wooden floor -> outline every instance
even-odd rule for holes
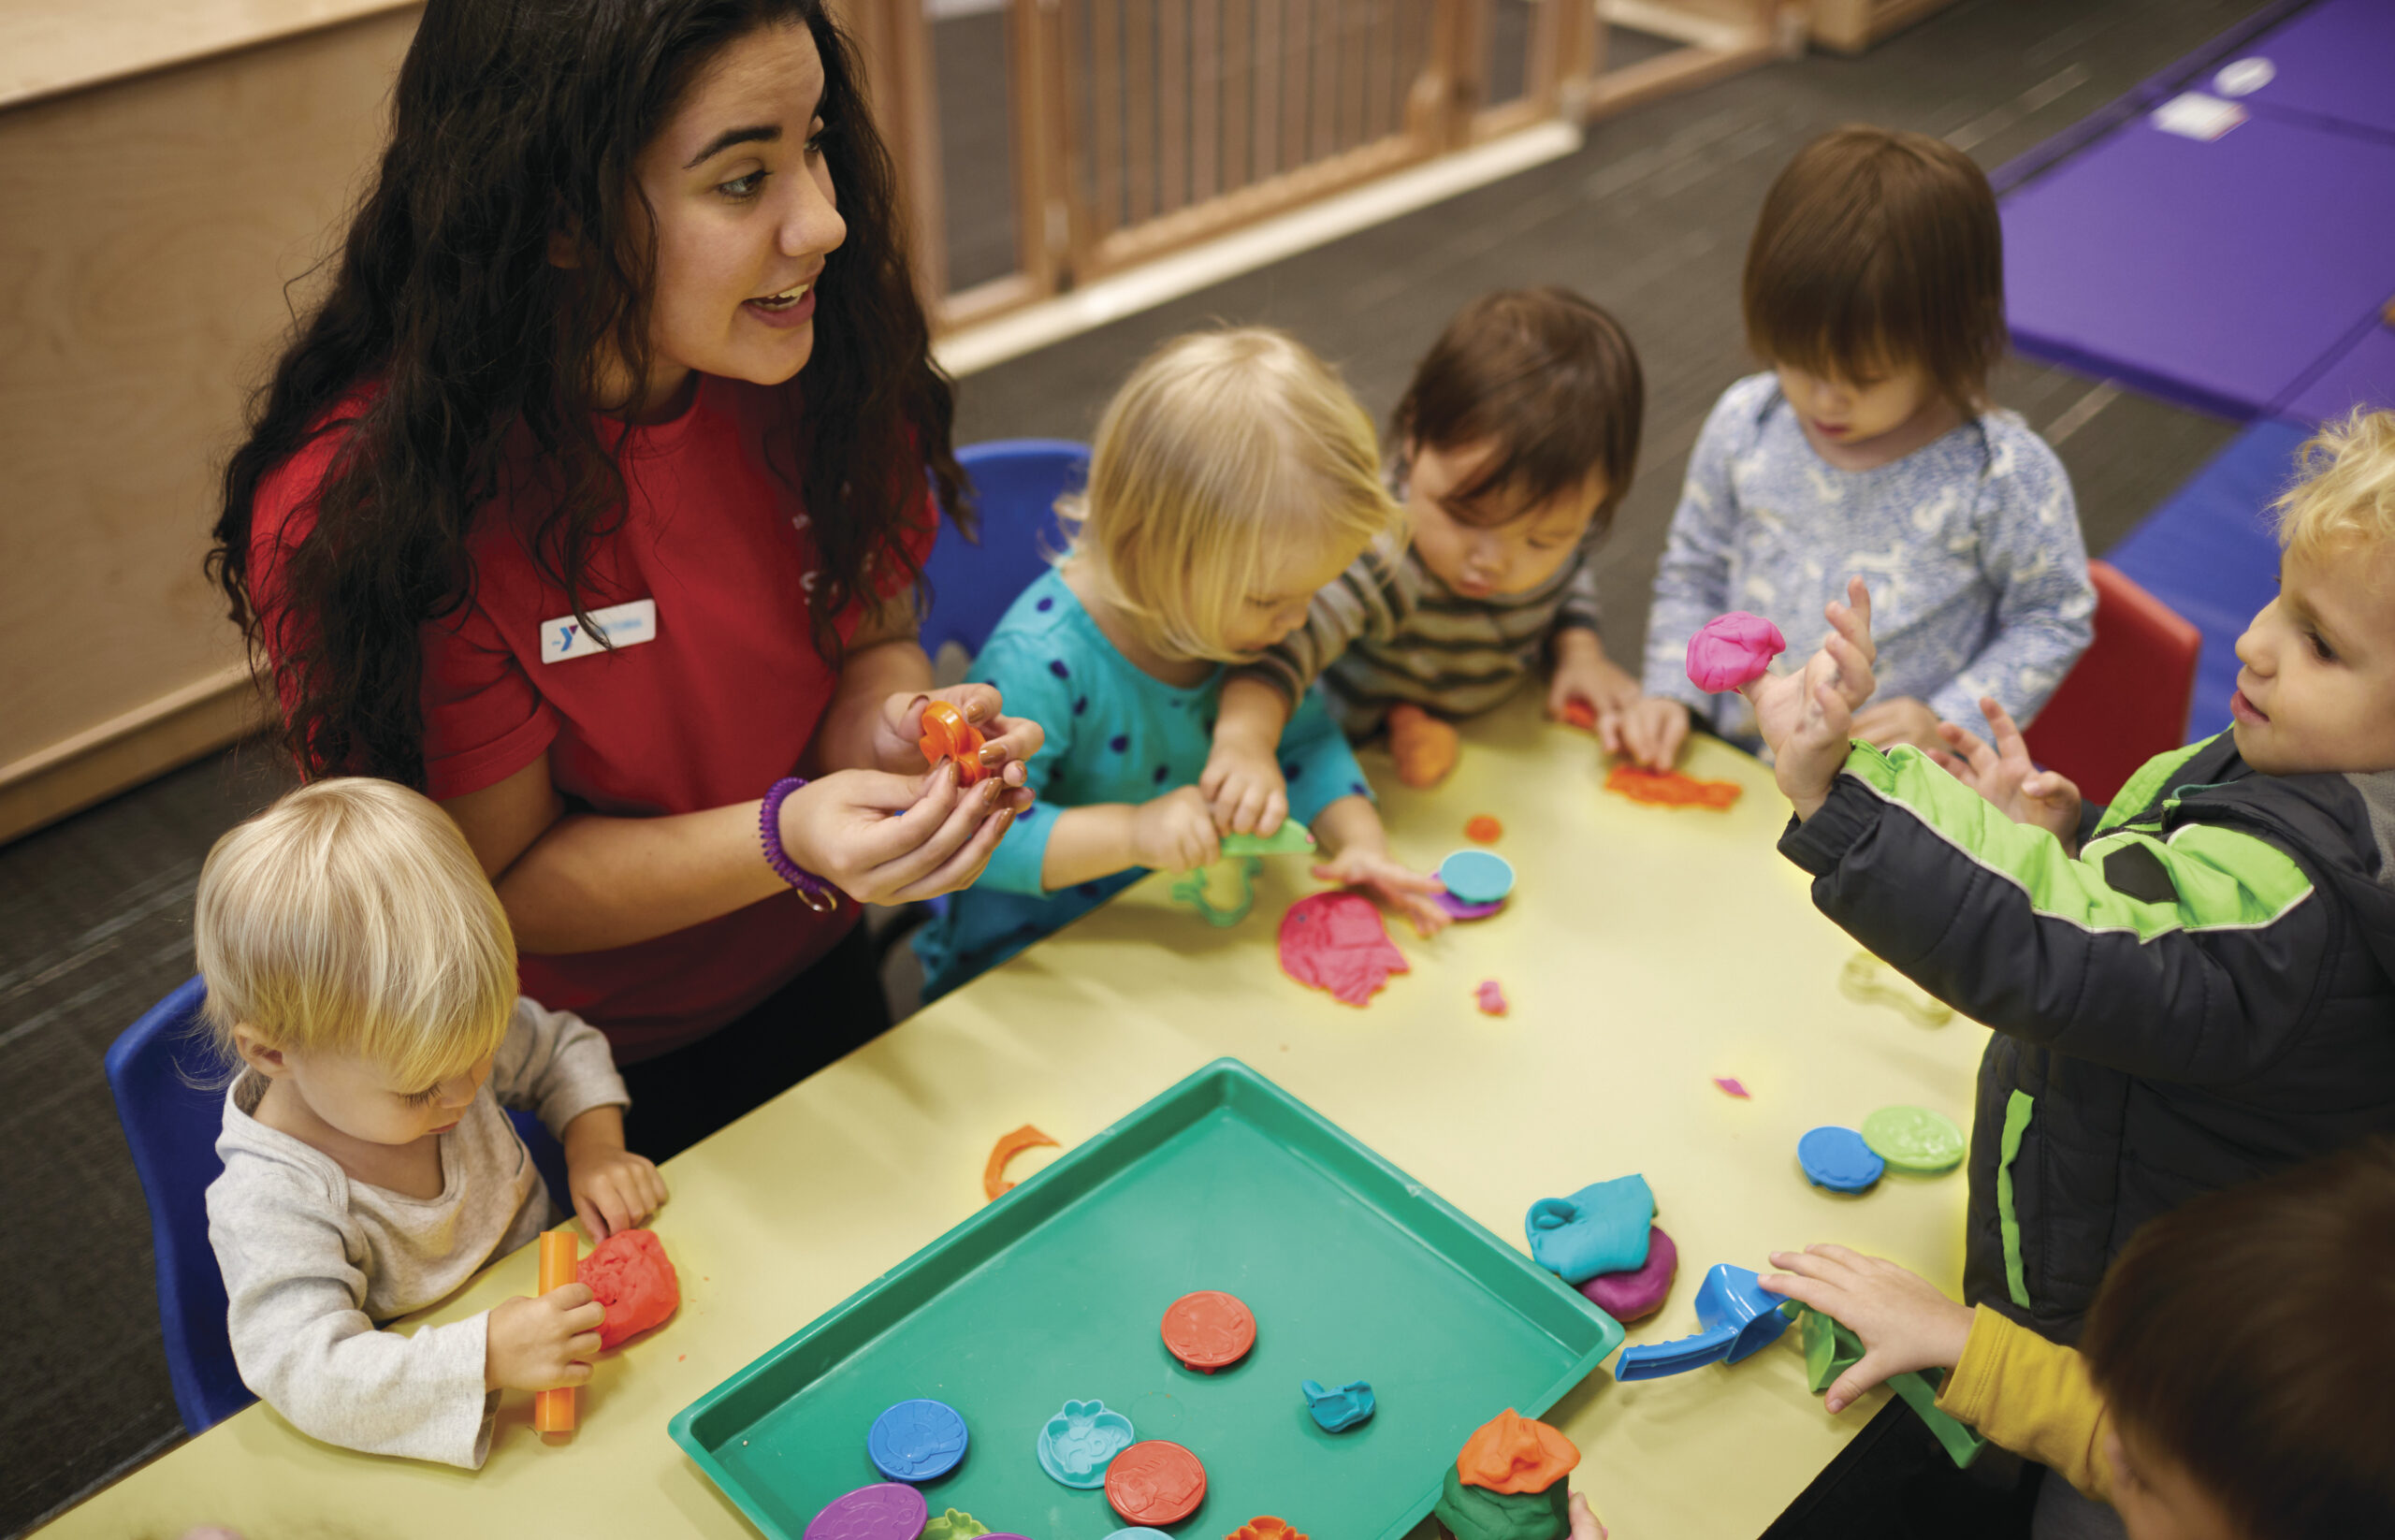
[[[1608,644],[1620,661],[1638,657],[1654,563],[1697,427],[1722,387],[1755,366],[1742,353],[1735,296],[1745,240],[1764,190],[1785,158],[1815,133],[1854,120],[1944,135],[1991,168],[2072,123],[2257,7],[2256,0],[1965,0],[1857,61],[1816,56],[1767,68],[1603,123],[1572,156],[973,376],[963,385],[959,439],[1087,435],[1113,383],[1154,341],[1217,320],[1285,326],[1337,363],[1376,414],[1392,406],[1413,361],[1459,303],[1488,287],[1551,282],[1575,285],[1620,316],[1641,350],[1651,392],[1642,471],[1603,561]],[[100,1070],[105,1047],[136,1015],[191,972],[190,898],[199,862],[221,830],[277,794],[284,778],[268,749],[251,746],[205,762],[0,850],[0,1246],[16,1302],[0,1345],[0,1534],[12,1533],[178,1436],[158,1333],[145,1208]],[[2051,369],[2007,366],[1996,394],[2055,443],[2073,476],[2091,549],[2102,551],[2228,440],[2232,429]],[[1011,236],[981,230],[958,239],[978,239],[1001,260]],[[976,180],[951,161],[951,196]],[[951,134],[951,145],[989,144],[986,136]]]

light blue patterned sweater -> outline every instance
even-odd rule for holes
[[[1791,647],[1782,667],[1815,651],[1827,632],[1822,610],[1857,574],[1871,591],[1879,698],[1918,697],[1941,718],[1985,733],[1977,700],[1992,695],[2025,725],[2091,641],[2095,596],[2068,477],[2053,450],[2013,413],[1993,409],[1894,462],[1861,472],[1835,469],[1815,453],[1771,372],[1741,379],[1718,402],[1700,434],[1655,583],[1644,664],[1644,690],[1685,702],[1719,733],[1752,746],[1752,715],[1740,695],[1706,696],[1686,677],[1687,642],[1707,619],[1735,609],[1761,615],[1780,628]]]

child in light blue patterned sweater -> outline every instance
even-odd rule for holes
[[[1676,750],[1692,719],[1749,748],[1758,741],[1742,695],[1706,696],[1686,678],[1688,639],[1713,616],[1740,609],[1772,619],[1801,656],[1824,633],[1823,609],[1859,574],[1872,591],[1881,694],[1855,719],[1855,736],[1884,748],[1903,742],[1943,752],[1938,722],[1975,723],[1989,698],[2025,724],[2089,644],[2095,598],[2068,474],[2052,450],[2014,414],[1987,404],[1985,380],[2004,348],[2000,224],[1986,177],[1960,152],[1926,136],[1850,126],[1815,140],[1783,172],[1768,194],[1747,259],[1743,305],[1749,345],[1774,368],[1732,385],[1701,430],[1654,588],[1638,736]]]

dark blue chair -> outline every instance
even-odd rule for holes
[[[229,1344],[226,1294],[207,1231],[204,1193],[224,1169],[213,1148],[222,1129],[225,1070],[199,1028],[205,983],[196,975],[147,1012],[113,1043],[105,1057],[106,1071],[151,1213],[157,1287],[166,1349],[176,1403],[187,1429],[196,1435],[255,1400],[239,1375]],[[567,1194],[561,1149],[530,1113],[512,1113],[553,1197]]]
[[[1086,445],[1067,441],[1024,439],[994,441],[959,449],[957,458],[972,483],[978,513],[977,541],[969,542],[950,530],[936,543],[924,568],[932,588],[931,607],[920,632],[923,647],[935,656],[950,641],[977,653],[1013,600],[1047,568],[1049,556],[1063,549],[1066,541],[1052,510],[1059,496],[1086,485],[1090,452]]]

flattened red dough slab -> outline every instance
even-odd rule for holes
[[[1742,789],[1734,781],[1700,780],[1677,771],[1650,772],[1625,762],[1615,765],[1606,777],[1604,789],[1626,796],[1641,804],[1674,807],[1700,806],[1714,810],[1725,810],[1738,800]]]
[[[1344,1003],[1363,1007],[1392,974],[1410,970],[1403,955],[1389,939],[1380,912],[1367,898],[1347,890],[1314,893],[1294,903],[1285,915],[1278,932],[1278,954],[1285,972],[1300,983],[1324,989]]]
[[[1204,1466],[1188,1449],[1168,1441],[1152,1440],[1134,1445],[1118,1455],[1108,1468],[1104,1488],[1110,1503],[1128,1523],[1159,1527],[1179,1522],[1193,1514],[1204,1498],[1207,1483]]]
[[[1204,1290],[1184,1295],[1167,1309],[1160,1331],[1168,1349],[1183,1364],[1208,1373],[1241,1360],[1253,1346],[1257,1332],[1254,1315],[1241,1300],[1223,1291]]]

